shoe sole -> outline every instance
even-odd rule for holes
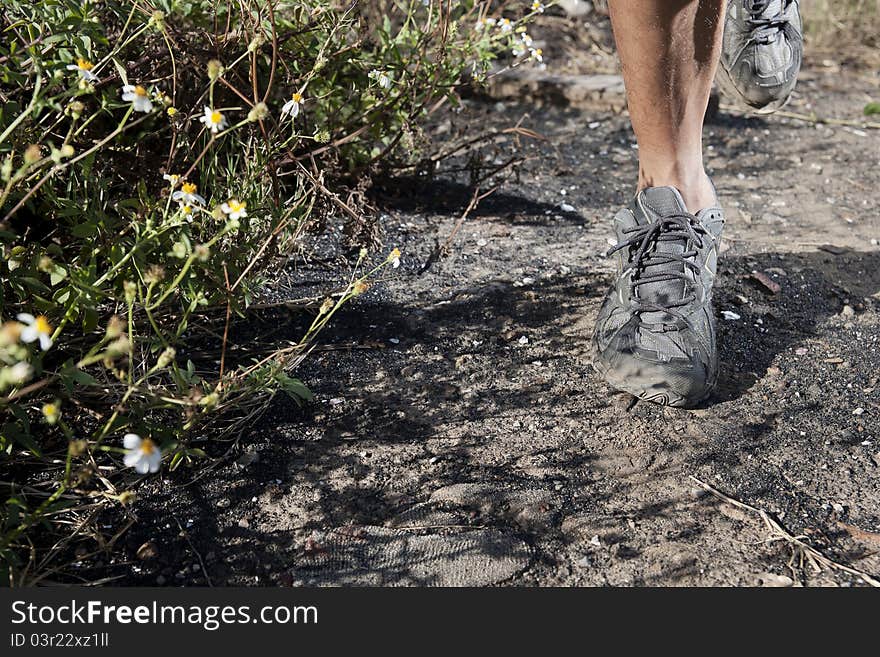
[[[655,380],[635,374],[620,374],[604,363],[593,361],[593,368],[608,384],[619,391],[628,393],[636,397],[640,400],[677,408],[692,408],[698,406],[712,396],[716,385],[718,376],[717,367],[714,368],[712,379],[708,384],[706,393],[697,399],[687,398],[669,389],[667,384],[663,383],[658,384]]]
[[[748,102],[744,95],[740,93],[729,74],[723,66],[719,64],[715,79],[717,85],[725,97],[733,101],[739,109],[761,115],[771,114],[783,108],[789,101],[791,97],[791,92],[784,98],[773,102],[761,107],[756,107]]]

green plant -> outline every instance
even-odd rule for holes
[[[523,33],[522,22],[488,18],[486,5],[392,0],[340,5],[331,2],[163,0],[85,2],[9,0],[2,9],[4,39],[0,48],[0,244],[2,248],[0,299],[0,446],[6,495],[0,522],[0,559],[10,583],[26,582],[58,556],[47,538],[76,510],[97,503],[128,503],[136,480],[123,466],[145,473],[197,462],[212,439],[236,429],[280,390],[303,402],[311,393],[293,374],[327,321],[387,268],[398,265],[399,251],[373,257],[377,232],[349,191],[386,161],[411,161],[417,123],[443,102],[455,102],[454,88],[465,72],[479,79],[499,50],[516,50],[520,61],[541,58]],[[304,236],[333,214],[345,216],[351,241],[363,247],[334,292],[307,305],[315,320],[298,342],[243,362],[233,362],[228,351],[230,322],[244,315],[263,281],[264,270],[302,249]],[[198,342],[211,357],[182,357]],[[521,18],[543,9],[537,4],[516,11]]]

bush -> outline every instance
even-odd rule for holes
[[[207,438],[233,431],[277,390],[307,401],[309,390],[292,375],[319,331],[342,305],[364,291],[381,269],[398,265],[397,249],[371,256],[378,234],[358,203],[360,182],[388,162],[412,163],[419,122],[442,101],[455,103],[454,87],[466,76],[480,78],[497,52],[513,49],[521,61],[541,58],[522,35],[523,26],[472,2],[381,0],[349,5],[318,1],[213,3],[206,0],[157,0],[138,2],[5,1],[0,64],[3,103],[0,112],[0,237],[3,253],[0,307],[0,444],[6,481],[0,552],[9,583],[19,583],[45,563],[44,550],[53,531],[83,504],[128,503],[138,474],[197,462]],[[269,266],[296,253],[306,232],[317,230],[330,215],[345,216],[348,239],[360,248],[351,274],[327,298],[310,305],[315,319],[298,343],[250,362],[233,363],[227,358],[230,318],[244,315]],[[178,356],[203,332],[190,329],[195,321],[213,325],[212,356],[194,360]],[[543,7],[511,12],[525,19]]]

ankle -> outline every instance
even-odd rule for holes
[[[717,200],[715,190],[704,170],[701,166],[688,169],[675,167],[658,170],[655,168],[649,169],[640,165],[638,191],[649,187],[672,186],[679,190],[689,211],[695,214],[703,209],[717,205]]]

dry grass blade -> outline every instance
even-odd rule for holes
[[[742,502],[731,497],[691,475],[692,480],[712,495],[731,505],[759,516],[764,523],[770,533],[767,542],[784,540],[815,566],[821,566],[833,570],[838,570],[861,578],[871,586],[880,588],[880,582],[868,573],[835,561],[826,556],[816,549],[804,542],[800,537],[792,535],[778,521],[765,511]]]

